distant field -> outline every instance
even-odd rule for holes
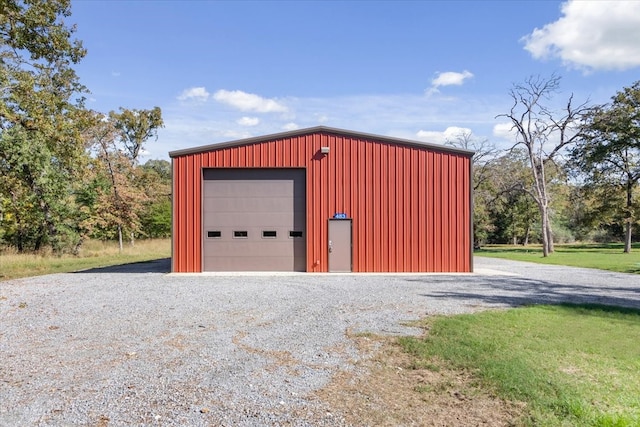
[[[640,243],[633,244],[631,253],[623,254],[623,244],[619,243],[609,244],[577,244],[555,245],[555,251],[546,258],[542,256],[542,249],[540,245],[519,246],[507,245],[487,245],[476,251],[474,255],[538,263],[602,269],[619,272],[640,274]]]
[[[78,271],[79,270],[146,261],[170,257],[170,239],[136,240],[135,246],[125,245],[124,250],[120,254],[117,242],[88,241],[82,248],[78,256],[66,255],[60,257],[47,254],[20,254],[13,251],[6,251],[0,252],[0,280],[7,280],[16,278],[55,273]]]

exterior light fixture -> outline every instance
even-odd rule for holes
[[[322,148],[321,146],[320,152],[325,155],[329,154],[330,150],[331,149],[327,146],[323,146]]]

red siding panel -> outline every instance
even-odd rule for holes
[[[206,152],[174,156],[173,161],[173,254],[172,269],[176,272],[200,272],[202,267],[202,169],[212,167],[299,167],[307,169],[307,271],[328,272],[328,219],[338,212],[345,212],[353,221],[353,272],[371,271],[412,272],[471,271],[471,164],[470,155],[426,147],[412,146],[320,132],[311,134],[216,149]],[[330,153],[324,156],[319,153],[322,146],[330,147]]]

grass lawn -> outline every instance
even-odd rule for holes
[[[153,260],[170,257],[171,252],[170,245],[170,239],[151,239],[149,240],[139,240],[135,242],[135,246],[125,245],[122,253],[120,253],[117,242],[90,241],[82,246],[79,256],[65,255],[59,257],[48,254],[20,254],[10,251],[0,252],[0,280],[4,280],[46,274],[76,271],[86,269]]]
[[[542,257],[542,249],[540,245],[530,245],[526,247],[509,245],[487,245],[476,251],[474,255],[548,264],[593,268],[628,273],[640,273],[640,244],[634,244],[631,253],[623,254],[623,244],[613,243],[611,244],[577,244],[555,245],[555,252],[546,257]]]
[[[408,337],[399,339],[402,347],[412,355],[415,367],[437,370],[439,366],[470,372],[477,378],[477,387],[489,391],[506,400],[524,403],[525,414],[520,421],[522,425],[545,426],[640,426],[640,311],[592,305],[561,306],[537,306],[448,317],[436,317],[425,319],[423,325],[428,332],[425,338]]]

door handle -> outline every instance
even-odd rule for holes
[[[329,243],[328,250],[330,254],[332,251],[332,242],[333,241],[329,240]]]

